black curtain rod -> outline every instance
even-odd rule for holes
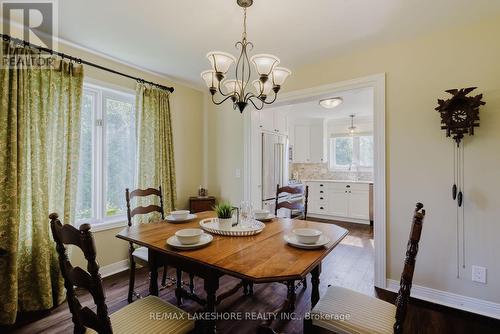
[[[4,41],[13,41],[20,44],[24,45],[25,47],[29,47],[54,55],[61,57],[63,59],[67,59],[76,62],[76,63],[91,66],[98,69],[112,73],[135,80],[140,83],[144,83],[172,92],[173,92],[175,88],[166,86],[149,81],[120,72],[91,62],[56,51],[40,46],[36,45],[20,39],[14,38],[8,35],[0,34]]]

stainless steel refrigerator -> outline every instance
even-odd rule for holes
[[[262,208],[274,213],[275,200],[276,194],[276,187],[279,183],[280,187],[288,184],[288,138],[282,135],[267,133],[262,133],[262,175]]]

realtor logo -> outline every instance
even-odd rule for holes
[[[55,35],[57,31],[57,0],[46,0],[42,1],[32,0],[30,1],[10,0],[1,1],[2,21],[2,33],[9,36],[21,39],[25,41],[51,49],[55,49]]]

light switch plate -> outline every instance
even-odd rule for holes
[[[236,178],[240,178],[241,176],[241,171],[239,168],[235,170],[235,176]]]
[[[477,266],[473,265],[472,268],[472,281],[481,283],[486,284],[487,269],[484,267]]]

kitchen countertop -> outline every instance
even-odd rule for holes
[[[357,181],[351,180],[341,180],[323,179],[305,179],[300,181],[305,182],[321,182],[344,183],[352,183],[369,184],[373,184],[373,181],[367,181],[361,180]]]

